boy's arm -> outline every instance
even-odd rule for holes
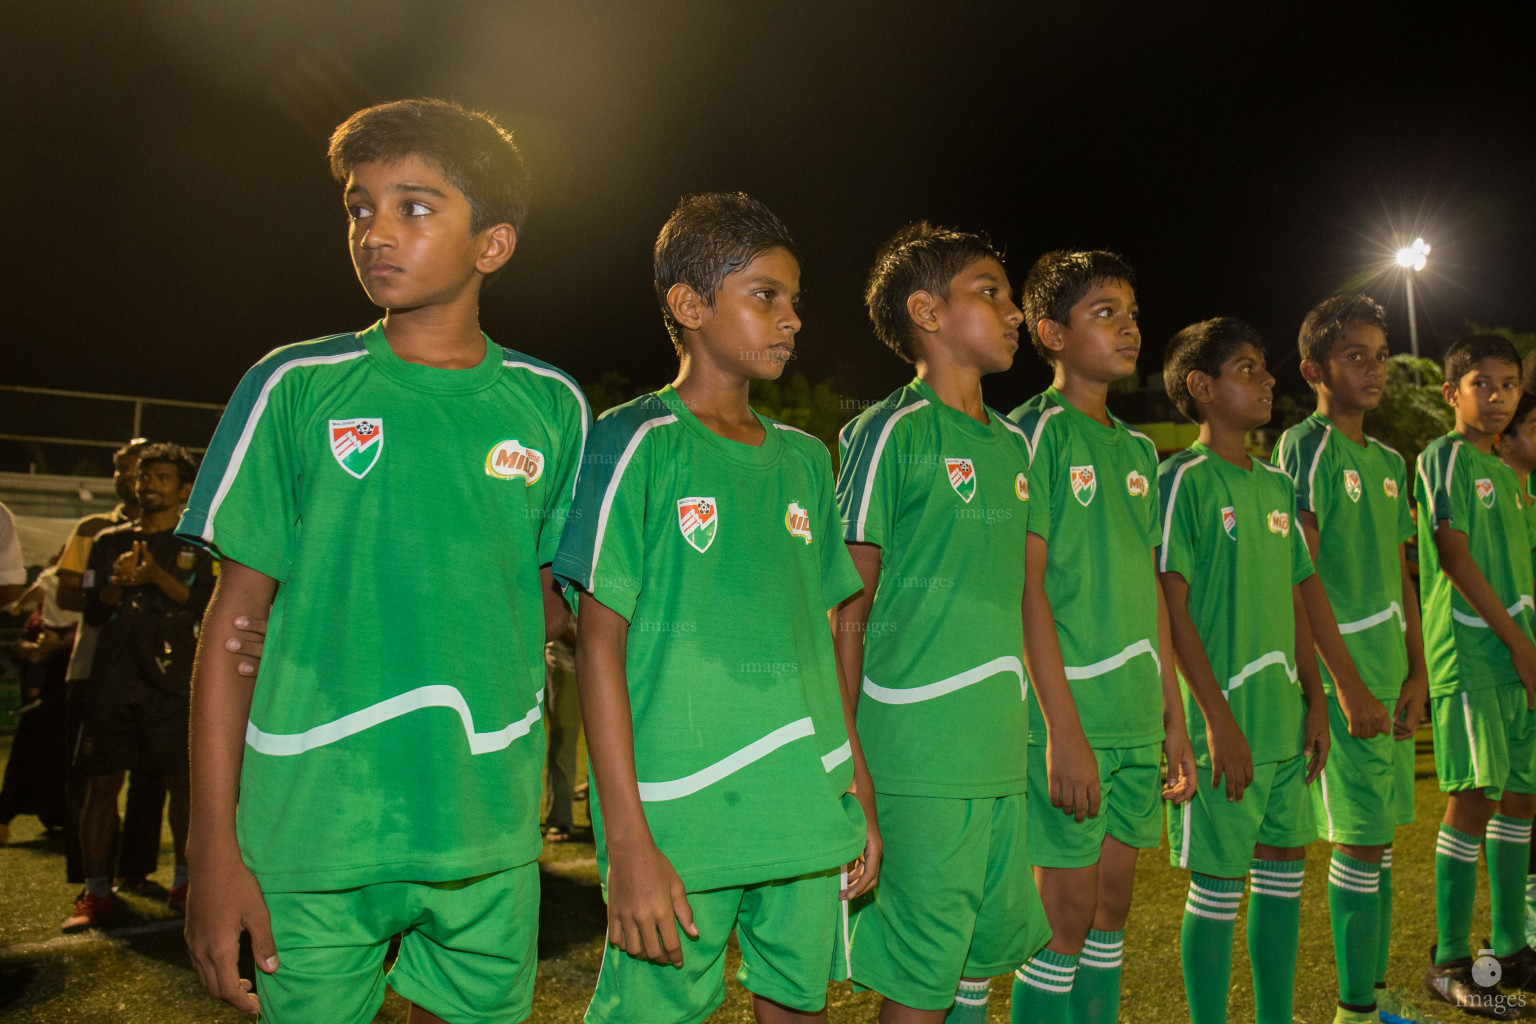
[[[874,544],[850,543],[846,545],[862,584],[862,590],[829,613],[833,635],[835,659],[847,730],[853,756],[853,792],[865,815],[867,831],[865,851],[850,869],[842,898],[851,900],[871,889],[877,880],[883,845],[878,825],[873,785],[857,732],[856,715],[863,674],[864,636],[880,574],[881,549]]]
[[[576,653],[578,689],[590,757],[601,804],[606,846],[609,854],[608,887],[608,941],[630,955],[659,964],[682,965],[683,957],[675,923],[679,921],[690,937],[698,937],[682,881],[651,835],[639,793],[635,764],[633,722],[626,678],[627,620],[585,592],[581,595]]]
[[[1528,709],[1536,710],[1536,647],[1515,622],[1503,605],[1471,555],[1466,535],[1452,526],[1449,520],[1442,519],[1435,525],[1434,538],[1442,569],[1454,587],[1509,650],[1514,667],[1527,694]]]
[[[1245,789],[1252,783],[1254,771],[1250,747],[1233,715],[1212,668],[1197,629],[1188,610],[1189,585],[1181,573],[1163,572],[1159,575],[1169,634],[1169,648],[1174,652],[1185,681],[1206,722],[1206,735],[1212,763],[1211,786],[1215,786],[1225,777],[1228,801],[1240,800]],[[1165,674],[1171,660],[1164,655]]]
[[[1187,722],[1180,693],[1176,665],[1165,656],[1159,662],[1163,691],[1165,738],[1163,746],[1169,776],[1162,794],[1163,798],[1178,803],[1188,802],[1195,794],[1198,783],[1193,747],[1188,734]],[[1166,597],[1160,585],[1155,588],[1158,607],[1158,635],[1159,649],[1165,652],[1174,648],[1170,618]],[[1154,572],[1158,568],[1155,549],[1153,554]]]
[[[554,579],[550,564],[540,566],[540,585],[544,615],[544,644],[559,638],[565,632],[570,619],[570,611],[560,587]],[[254,656],[259,658],[259,649]]]
[[[1033,532],[1026,536],[1025,583],[1021,612],[1023,620],[1023,658],[1047,731],[1046,759],[1050,802],[1079,822],[1099,814],[1101,791],[1097,758],[1087,741],[1065,671],[1054,616],[1045,588],[1048,540]]]
[[[1402,586],[1402,604],[1406,626],[1405,640],[1407,649],[1408,671],[1393,712],[1393,737],[1398,740],[1410,739],[1419,725],[1428,696],[1427,666],[1423,647],[1421,615],[1418,598],[1418,589],[1412,575],[1406,552],[1406,545],[1399,545]]]
[[[1300,584],[1293,586],[1293,610],[1296,637],[1294,654],[1300,685],[1307,705],[1302,752],[1308,759],[1308,770],[1305,781],[1310,785],[1322,772],[1331,744],[1326,697],[1313,653],[1315,646],[1305,594],[1305,587],[1310,583],[1317,584],[1317,591],[1323,590],[1314,573]],[[1332,672],[1334,667],[1324,659]],[[1322,601],[1327,606],[1325,593]],[[1331,623],[1331,609],[1328,614]]]
[[[1325,589],[1318,574],[1314,573],[1299,585],[1308,623],[1316,644],[1316,654],[1322,658],[1335,682],[1335,690],[1348,723],[1350,735],[1356,738],[1369,738],[1391,729],[1388,711],[1363,683],[1343,641]],[[1313,564],[1317,563],[1320,541],[1320,527],[1315,513],[1300,509],[1297,514]],[[1301,662],[1312,663],[1311,653],[1305,658],[1298,656],[1298,673],[1302,668]]]
[[[268,912],[257,881],[243,861],[235,830],[236,807],[253,683],[237,671],[236,662],[224,654],[237,614],[265,618],[276,590],[276,580],[226,558],[208,608],[191,684],[191,816],[187,847],[190,884],[185,932],[189,953],[203,986],[212,994],[247,1012],[260,1012],[250,981],[238,978],[237,967],[241,931],[249,932],[256,964],[269,974],[279,969]]]

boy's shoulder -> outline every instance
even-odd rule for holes
[[[257,362],[248,373],[248,377],[279,377],[293,370],[309,367],[333,365],[366,355],[366,345],[360,332],[348,332],[319,337],[278,347],[270,351]]]
[[[780,434],[783,442],[788,450],[808,459],[815,465],[825,464],[830,468],[831,458],[830,448],[823,441],[807,431],[764,414],[758,413],[770,426]]]
[[[905,436],[918,427],[931,412],[931,402],[910,383],[897,389],[885,398],[867,407],[845,425],[839,434],[839,442],[844,448],[857,438],[866,437],[890,443],[890,438],[899,431],[901,436]]]
[[[1158,464],[1158,476],[1160,480],[1166,477],[1174,477],[1194,466],[1200,465],[1209,459],[1208,455],[1191,447],[1187,447],[1171,455]]]
[[[1420,465],[1434,467],[1448,474],[1454,471],[1455,462],[1465,445],[1464,440],[1452,432],[1440,436],[1429,442],[1420,453],[1419,459]]]
[[[1332,425],[1325,417],[1315,414],[1311,414],[1285,430],[1277,440],[1275,451],[1276,461],[1286,465],[1298,460],[1304,464],[1312,462],[1325,450],[1334,432]]]
[[[585,420],[591,419],[587,401],[579,385],[571,375],[547,362],[505,346],[498,346],[502,355],[502,365],[504,371],[527,379],[531,386],[548,391],[556,402],[573,401]]]

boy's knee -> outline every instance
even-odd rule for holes
[[[1524,793],[1506,792],[1503,796],[1498,806],[1499,812],[1508,817],[1519,819],[1530,819],[1536,816],[1536,795]]]

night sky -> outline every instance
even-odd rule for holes
[[[427,94],[489,111],[514,132],[534,177],[533,209],[508,272],[485,295],[481,323],[495,340],[558,364],[586,383],[616,369],[637,385],[660,386],[676,369],[651,288],[650,244],[682,193],[744,189],[780,212],[803,251],[804,325],[792,371],[837,379],[848,397],[879,398],[911,375],[873,336],[859,299],[875,248],[901,223],[919,218],[986,232],[1004,249],[1016,289],[1035,256],[1052,247],[1100,247],[1122,252],[1139,272],[1145,337],[1141,373],[1157,373],[1164,341],[1184,324],[1221,313],[1245,318],[1266,334],[1284,387],[1296,388],[1294,334],[1308,306],[1355,278],[1389,307],[1393,348],[1408,348],[1401,276],[1385,270],[1395,246],[1422,233],[1435,247],[1419,293],[1423,347],[1435,355],[1470,322],[1536,331],[1535,91],[1527,37],[1471,5],[1246,4],[1210,5],[818,3],[510,3],[149,0],[130,4],[64,1],[7,6],[3,117],[6,327],[0,382],[223,402],[249,364],[276,345],[364,326],[375,317],[348,264],[342,201],[323,164],[328,132],[356,106]],[[71,404],[71,423],[49,422],[57,412],[0,395],[0,431],[119,432]],[[989,403],[1007,411],[1049,380],[1026,346],[1013,372],[987,381]]]

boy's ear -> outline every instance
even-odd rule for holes
[[[1185,384],[1193,400],[1200,404],[1209,404],[1212,400],[1212,378],[1202,371],[1192,370],[1187,374]]]
[[[695,330],[701,326],[705,304],[695,290],[683,283],[676,283],[671,286],[666,294],[666,304],[674,320],[684,329]]]
[[[1318,363],[1310,359],[1303,359],[1300,364],[1300,371],[1303,379],[1315,389],[1319,384],[1325,383],[1325,372],[1323,367]]]
[[[510,258],[515,248],[517,237],[515,229],[509,224],[504,223],[490,226],[479,234],[479,252],[475,265],[477,270],[483,275],[488,275],[500,269]]]
[[[920,289],[909,294],[905,304],[909,317],[918,329],[928,333],[935,333],[939,327],[937,312],[938,300],[929,292]]]
[[[1457,399],[1458,389],[1456,383],[1449,381],[1444,381],[1441,387],[1443,400],[1453,408],[1457,406]]]
[[[1066,345],[1061,335],[1062,325],[1050,318],[1043,318],[1036,324],[1036,333],[1043,345],[1052,352],[1061,352]]]

